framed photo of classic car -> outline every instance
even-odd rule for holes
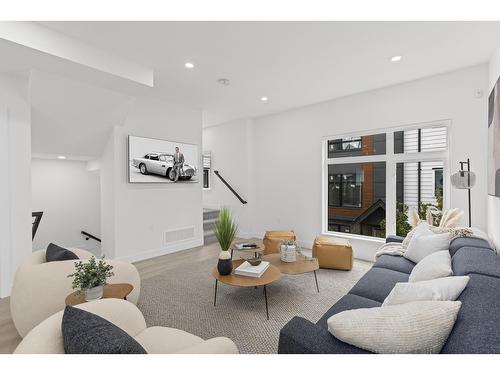
[[[128,139],[129,167],[129,183],[190,183],[197,182],[199,174],[198,163],[198,145],[185,143],[130,135]]]

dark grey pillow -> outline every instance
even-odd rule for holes
[[[94,314],[68,305],[65,309],[61,327],[64,345],[65,354],[147,354],[143,347],[133,338],[124,331],[112,323]]]
[[[58,261],[70,260],[79,259],[79,257],[71,251],[67,249],[61,247],[52,243],[50,243],[47,248],[46,253],[46,260],[47,262]]]

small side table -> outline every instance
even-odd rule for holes
[[[133,288],[132,284],[124,283],[119,283],[117,284],[108,284],[104,286],[103,291],[103,298],[111,298],[122,299],[126,300],[128,295],[132,292]],[[80,290],[72,293],[67,296],[64,303],[68,306],[74,306],[83,303],[87,302],[85,299],[85,293]]]

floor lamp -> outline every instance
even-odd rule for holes
[[[470,160],[469,158],[464,162],[459,162],[460,166],[460,170],[457,172],[451,175],[451,182],[454,187],[458,189],[468,189],[468,205],[469,223],[469,227],[471,227],[471,188],[475,185],[476,177],[474,173],[470,171]],[[463,169],[465,164],[467,166],[467,170]]]

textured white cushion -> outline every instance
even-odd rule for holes
[[[417,282],[397,283],[390,293],[384,301],[382,306],[401,304],[417,301],[433,300],[450,301],[456,300],[465,288],[469,280],[469,276],[452,276],[431,280]]]
[[[409,282],[413,282],[429,280],[450,276],[453,274],[451,263],[451,258],[450,254],[448,250],[444,250],[430,254],[418,263],[415,266],[410,274],[409,278]]]
[[[453,327],[461,305],[461,301],[419,301],[405,304],[372,308],[364,308],[344,311],[333,316],[328,319],[328,329],[337,339],[366,350],[378,353],[414,353],[431,354],[440,352],[448,337]]]
[[[413,236],[403,256],[415,263],[419,262],[427,256],[433,253],[449,249],[450,241],[450,233],[434,234],[430,229],[423,227],[424,229],[416,232]]]

